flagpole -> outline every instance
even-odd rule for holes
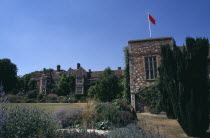
[[[150,38],[152,38],[152,34],[151,29],[149,18],[149,11],[148,14],[148,20],[149,26]]]

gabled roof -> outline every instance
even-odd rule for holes
[[[90,79],[96,79],[100,78],[104,71],[92,71],[90,75]],[[123,74],[124,70],[112,70],[115,74],[118,78],[119,77],[123,76]]]

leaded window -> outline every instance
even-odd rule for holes
[[[148,57],[145,57],[145,66],[146,78],[147,80],[152,79],[158,78],[157,77],[157,60],[156,56],[152,56]]]
[[[76,87],[76,93],[79,94],[83,94],[83,87]]]
[[[46,80],[42,80],[42,86],[45,86],[46,84]]]
[[[76,80],[77,84],[79,84],[83,83],[83,78],[79,77],[78,76]]]

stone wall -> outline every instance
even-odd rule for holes
[[[160,64],[161,56],[160,58],[161,49],[160,49],[162,45],[169,45],[172,49],[173,43],[173,38],[171,37],[163,37],[161,38],[156,38],[144,39],[132,40],[128,41],[129,51],[129,55],[130,57],[129,61],[130,67],[130,85],[131,93],[134,94],[138,92],[139,92],[139,90],[143,89],[156,81],[156,79],[146,79],[145,61],[145,57],[152,57],[150,56],[156,57],[157,62],[157,66],[161,65]],[[135,108],[135,101],[132,101],[134,105],[133,105]],[[133,97],[132,95],[132,99],[134,99]]]

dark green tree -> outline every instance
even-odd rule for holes
[[[23,76],[18,78],[17,89],[18,87],[19,92],[26,94],[30,91],[33,90],[39,91],[38,90],[37,83],[35,79],[33,77],[33,73],[28,73],[30,74],[26,74]]]
[[[88,93],[88,94],[90,97],[94,97],[100,99],[102,101],[112,101],[112,100],[117,98],[118,95],[120,95],[119,85],[118,83],[118,79],[114,72],[113,73],[109,67],[105,69],[102,75],[99,79],[98,81],[97,79],[96,85],[89,88]]]
[[[2,83],[4,87],[5,92],[10,93],[12,93],[15,88],[16,90],[17,78],[17,66],[15,64],[10,61],[10,59],[0,59],[0,84],[2,81]]]
[[[66,76],[64,73],[59,79],[58,84],[58,88],[60,89],[58,93],[56,94],[61,95],[69,95],[75,91],[75,76]]]
[[[202,38],[192,39],[194,38],[186,38],[186,48],[184,48],[182,52],[174,44],[173,50],[166,46],[161,48],[162,59],[160,68],[159,73],[160,71],[160,81],[162,81],[162,93],[165,93],[168,102],[171,103],[174,114],[182,128],[189,136],[193,136],[200,137],[204,135],[209,126],[208,109],[208,75],[207,66],[208,46],[209,44],[208,39]]]
[[[49,69],[49,75],[47,81],[47,93],[54,93],[54,90],[57,86],[54,81],[54,80],[52,76],[53,69]]]
[[[129,50],[127,45],[124,49],[125,66],[124,73],[124,79],[123,84],[124,82],[124,87],[123,96],[126,101],[130,102],[130,79],[129,64]]]

